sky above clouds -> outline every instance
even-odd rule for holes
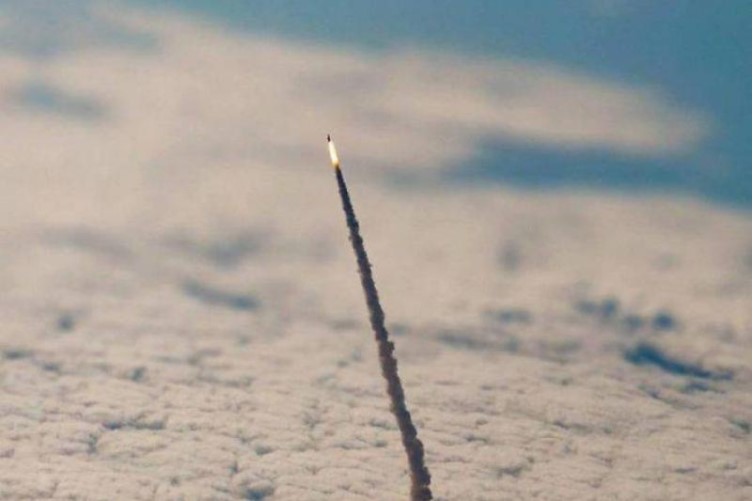
[[[257,2],[192,0],[166,3],[247,33],[270,34],[303,41],[328,43],[345,50],[367,49],[390,53],[419,49],[454,55],[456,60],[484,58],[499,61],[511,61],[583,75],[616,87],[636,88],[663,99],[644,104],[658,104],[656,111],[669,104],[683,114],[688,123],[657,123],[656,141],[668,140],[695,127],[702,129],[683,148],[667,154],[610,151],[609,144],[566,149],[537,142],[532,145],[506,133],[484,137],[474,162],[462,166],[470,176],[530,186],[588,186],[688,193],[720,201],[746,205],[750,200],[750,28],[751,6],[743,0],[724,2],[666,2],[610,0],[488,2],[480,0],[466,2],[398,1],[374,2]],[[612,129],[631,129],[636,124],[611,109]],[[584,117],[579,112],[569,117],[567,126],[578,129]],[[504,101],[490,113],[504,113]],[[143,5],[154,5],[147,0],[138,0]],[[596,93],[591,100],[598,101],[602,96]]]
[[[137,128],[157,127],[153,134],[166,133],[165,121],[175,119],[187,124],[165,138],[164,146],[207,158],[242,159],[295,166],[300,158],[318,151],[322,131],[334,132],[357,169],[397,174],[398,179],[422,178],[429,172],[446,181],[489,181],[533,187],[595,188],[697,195],[737,206],[750,201],[749,136],[749,7],[743,1],[718,4],[603,1],[557,2],[384,3],[352,2],[159,2],[136,1],[123,3],[39,2],[2,4],[3,20],[0,38],[6,54],[24,54],[12,62],[18,73],[8,72],[6,104],[83,115],[114,123],[127,116],[146,121]]]

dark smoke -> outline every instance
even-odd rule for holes
[[[350,235],[350,240],[357,259],[361,281],[370,315],[370,321],[377,343],[382,374],[387,383],[387,391],[391,401],[391,409],[395,417],[402,436],[402,440],[408,459],[411,477],[411,500],[420,501],[433,499],[430,487],[431,475],[424,463],[424,450],[422,442],[417,438],[417,432],[406,405],[404,393],[398,373],[397,362],[393,354],[394,346],[385,327],[385,316],[379,301],[378,294],[371,271],[371,266],[359,231],[359,227],[343,175],[339,167],[335,167],[336,177]]]

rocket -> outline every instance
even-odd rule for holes
[[[340,166],[339,159],[334,143],[329,134],[327,136],[328,148],[331,161],[332,165],[334,169],[339,170]]]
[[[391,403],[390,408],[396,420],[408,460],[411,480],[411,501],[427,501],[433,499],[430,487],[431,476],[424,462],[424,446],[418,437],[418,433],[407,407],[404,391],[398,372],[397,360],[394,354],[395,347],[385,326],[385,315],[380,303],[378,293],[356,215],[340,165],[339,158],[333,141],[328,134],[327,138],[329,154],[336,178],[348,229],[351,244],[356,258],[371,325],[378,348],[379,359],[383,377],[386,381],[387,393]]]

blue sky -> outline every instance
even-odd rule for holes
[[[385,51],[404,45],[478,56],[516,58],[554,64],[609,80],[654,88],[673,104],[700,112],[711,129],[708,136],[690,151],[677,155],[638,158],[605,151],[565,151],[489,140],[477,160],[461,176],[532,186],[592,186],[614,189],[632,189],[693,194],[724,203],[747,205],[751,198],[750,139],[751,135],[750,66],[750,3],[743,0],[716,2],[681,0],[669,2],[604,0],[560,1],[400,1],[279,1],[201,0],[159,2],[206,17],[244,31]]]

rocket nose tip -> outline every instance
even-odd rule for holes
[[[331,139],[330,134],[327,134],[327,141],[330,142],[331,142]]]

